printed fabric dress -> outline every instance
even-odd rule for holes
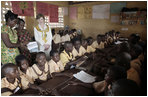
[[[31,40],[31,38],[29,32],[27,30],[23,30],[23,32],[17,32],[18,37],[18,41],[22,43],[27,41],[30,42]],[[20,53],[25,56],[26,56],[26,57],[28,60],[31,65],[32,60],[31,59],[31,55],[29,51],[29,50],[24,49],[20,48]]]
[[[6,46],[3,41],[2,39],[1,41],[1,58],[2,64],[10,63],[14,63],[15,65],[15,58],[18,54],[19,56],[19,52],[18,48],[10,48],[6,47]],[[1,28],[1,33],[5,33],[8,34],[9,38],[12,43],[17,43],[18,39],[16,30],[12,30],[9,26],[5,25],[4,24]]]

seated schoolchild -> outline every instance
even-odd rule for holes
[[[26,87],[28,88],[37,89],[41,92],[42,92],[46,91],[40,87],[36,86],[37,85],[32,85],[29,80],[24,77],[24,76],[19,74],[18,67],[12,63],[9,63],[2,66],[2,74],[6,77],[2,78],[1,83],[1,90],[2,96],[7,96],[17,93],[19,91],[23,92],[20,90],[22,89],[26,89]]]
[[[87,53],[91,53],[96,51],[96,49],[91,46],[93,42],[93,38],[92,37],[88,37],[87,40],[88,45],[87,48]]]
[[[76,60],[75,59],[72,53],[73,48],[73,44],[72,43],[67,41],[66,43],[65,41],[64,48],[65,48],[63,52],[60,54],[60,58],[65,68],[71,68],[76,67],[74,66],[84,60],[86,59],[84,58],[83,57]]]
[[[93,42],[91,46],[96,49],[102,49],[102,46],[100,45],[101,43],[101,35],[97,35],[97,40]]]
[[[74,38],[73,41],[74,46],[73,49],[72,53],[75,58],[78,57],[79,57],[83,56],[86,52],[85,48],[82,46],[81,47],[81,43],[80,39],[76,38]]]
[[[120,36],[120,32],[118,30],[115,34],[116,40],[117,42],[119,40]]]
[[[108,89],[107,96],[140,96],[141,92],[140,94],[140,89],[137,84],[133,81],[128,79],[121,79],[117,81],[112,84],[112,87],[109,91]]]
[[[138,85],[140,86],[141,80],[138,72],[132,67],[131,67],[130,63],[131,59],[131,55],[130,54],[126,52],[123,52],[119,54],[116,58],[116,63],[115,61],[116,65],[118,65],[123,66],[127,71],[127,79],[129,79],[135,81],[137,84]]]
[[[141,55],[139,54],[142,54],[142,47],[140,45],[136,44],[137,45],[133,45],[131,48],[130,53],[132,57],[131,63],[131,67],[132,67],[136,70],[137,70],[138,73],[141,74],[141,66],[142,64],[139,58],[137,58]]]
[[[112,83],[118,80],[123,78],[127,78],[127,74],[125,69],[123,67],[119,66],[110,66],[112,67],[108,67],[110,68],[108,69],[104,79],[106,80],[104,80],[99,82],[95,82],[93,85],[94,88],[97,93],[105,92],[108,88],[111,88],[109,87],[113,84]]]
[[[53,40],[55,44],[57,44],[61,42],[61,38],[59,34],[55,32],[55,28],[54,30],[53,28],[52,33],[55,33],[53,37]]]
[[[32,73],[30,75],[33,81],[35,81],[39,84],[51,78],[50,75],[50,68],[48,63],[46,59],[46,56],[44,52],[39,52],[38,54],[37,52],[36,58],[36,62],[38,63],[32,65],[34,66],[31,67],[31,71]]]
[[[63,42],[63,43],[67,41],[71,41],[70,37],[68,33],[68,30],[67,30],[63,32],[63,36],[61,38],[61,42]]]

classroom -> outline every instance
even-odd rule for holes
[[[147,96],[147,1],[14,1],[1,1],[1,96]]]

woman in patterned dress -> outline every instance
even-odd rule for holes
[[[31,36],[27,30],[25,28],[24,30],[25,21],[24,20],[19,18],[18,21],[18,26],[16,30],[17,30],[18,40],[18,42],[22,43],[26,42],[30,42],[31,40]],[[28,49],[27,50],[27,46],[24,48],[19,48],[20,52],[22,55],[26,56],[26,57],[30,64],[32,63],[31,60],[31,55]]]
[[[2,64],[10,63],[14,63],[15,65],[15,57],[20,54],[19,53],[18,47],[25,47],[23,46],[27,44],[26,42],[24,43],[18,43],[17,40],[18,42],[17,32],[13,29],[17,23],[17,16],[19,16],[13,13],[9,10],[5,15],[6,23],[6,24],[1,27],[1,36],[2,40],[1,41],[1,58]]]

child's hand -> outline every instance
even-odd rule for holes
[[[47,95],[48,93],[44,88],[40,87],[38,87],[39,92],[40,90],[40,95]]]

